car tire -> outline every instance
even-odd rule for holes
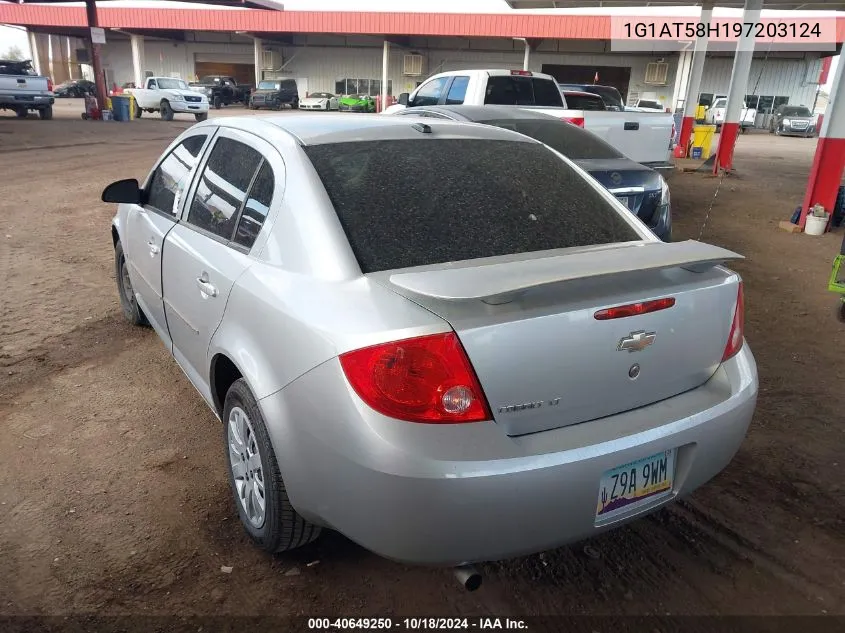
[[[15,110],[15,111],[17,118],[27,118],[28,116],[28,109],[25,107],[20,107]]]
[[[221,109],[222,105],[222,101],[220,97],[218,96],[217,96],[213,98],[212,103],[213,107],[216,109]]]
[[[133,325],[138,326],[148,325],[148,321],[139,306],[133,292],[128,272],[128,267],[126,261],[122,244],[119,240],[115,245],[115,274],[122,312],[127,321]]]
[[[301,517],[290,503],[262,414],[256,400],[243,378],[235,381],[227,392],[223,412],[225,452],[229,481],[237,511],[246,532],[256,545],[265,551],[272,553],[287,551],[303,546],[315,540],[321,534],[321,527],[310,523]],[[254,459],[257,452],[259,466],[247,463]],[[262,488],[264,509],[259,508]]]
[[[164,100],[160,104],[160,116],[162,120],[167,121],[172,121],[174,117],[174,112],[170,105],[168,101]]]
[[[141,118],[143,113],[143,109],[139,107],[136,106],[135,110],[136,112],[136,118]]]
[[[195,120],[198,122],[204,121],[208,119],[208,114],[207,112],[205,113],[196,113],[195,116]]]
[[[845,300],[840,300],[835,312],[836,317],[841,323],[845,323]]]
[[[53,110],[52,105],[49,105],[39,110],[39,116],[41,120],[51,120],[53,117]]]

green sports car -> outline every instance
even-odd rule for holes
[[[351,95],[342,95],[339,100],[339,111],[365,112],[376,112],[375,100],[371,96],[364,94],[353,94]]]

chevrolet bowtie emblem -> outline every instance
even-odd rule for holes
[[[617,351],[627,351],[631,353],[643,350],[654,342],[656,336],[656,332],[636,331],[621,339],[618,344]]]

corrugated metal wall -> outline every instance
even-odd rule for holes
[[[410,91],[427,75],[446,70],[492,67],[521,68],[523,61],[523,44],[518,41],[498,39],[412,38],[407,49],[392,47],[389,70],[394,95]],[[382,64],[381,40],[373,36],[315,36],[297,36],[293,45],[284,46],[268,41],[264,44],[280,50],[284,60],[282,75],[307,79],[307,91],[335,91],[335,81],[345,78],[380,79]],[[531,69],[540,70],[544,64],[619,66],[632,68],[628,93],[659,100],[669,107],[677,68],[677,56],[665,56],[669,69],[667,86],[656,86],[644,84],[646,65],[658,59],[657,55],[641,55],[604,53],[602,42],[568,41],[545,41],[540,49],[531,55]],[[147,39],[145,43],[145,69],[157,74],[193,79],[196,59],[253,63],[253,42],[245,37],[219,33],[189,33],[188,38],[202,41],[173,42]],[[817,78],[821,60],[785,59],[756,60],[752,64],[749,93],[757,86],[756,94],[789,96],[790,103],[812,105],[816,85],[806,82]],[[131,81],[133,76],[129,41],[113,38],[103,48],[104,62],[110,82],[122,83]],[[729,85],[732,59],[725,57],[707,58],[701,92],[726,93]],[[404,77],[403,72],[403,56],[412,49],[425,57],[422,77]]]

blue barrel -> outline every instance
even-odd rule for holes
[[[130,96],[111,96],[113,115],[115,121],[130,121]]]

